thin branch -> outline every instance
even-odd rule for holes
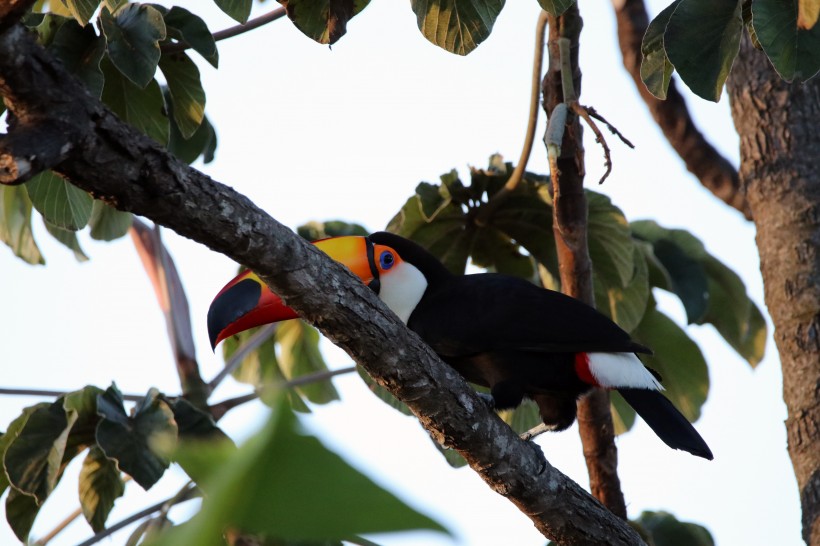
[[[214,41],[219,41],[245,33],[277,20],[286,15],[286,11],[284,7],[280,7],[244,23],[233,26],[216,32],[212,34]],[[184,51],[192,47],[185,42],[176,42],[161,45],[161,50],[163,54],[169,54]]]
[[[525,441],[529,441],[542,434],[551,430],[545,423],[540,423],[524,433],[520,434],[520,438]]]
[[[601,185],[610,174],[612,169],[612,164],[610,150],[603,135],[591,117],[586,108],[582,106],[576,101],[575,101],[570,104],[571,110],[583,119],[593,131],[596,137],[596,142],[602,146],[604,154],[606,170],[599,181]]]
[[[67,516],[59,523],[47,534],[34,542],[34,546],[45,546],[74,521],[82,515],[82,508],[78,507],[76,510]]]
[[[498,207],[515,189],[522,179],[531,154],[532,147],[534,142],[539,111],[539,101],[541,94],[541,84],[544,46],[548,14],[542,10],[537,21],[535,47],[534,49],[529,112],[525,140],[519,160],[505,185],[489,199],[488,203],[483,206],[475,218],[476,226],[486,226],[490,218]]]
[[[63,391],[38,389],[16,388],[0,388],[0,395],[30,396],[53,397],[60,397],[74,391]],[[145,397],[144,395],[124,394],[123,400],[137,402],[142,401]]]
[[[596,110],[596,109],[590,106],[584,106],[585,109],[589,115],[589,116],[602,122],[605,124],[610,132],[615,135],[626,145],[631,149],[635,149],[635,145],[628,139],[613,125],[600,114]]]
[[[235,370],[249,353],[255,350],[272,336],[276,329],[276,324],[267,324],[260,328],[241,346],[233,353],[223,368],[208,384],[209,392],[213,392],[223,380]]]
[[[98,533],[77,546],[90,546],[97,543],[133,523],[151,515],[156,512],[165,509],[166,505],[170,504],[174,505],[183,503],[196,497],[191,494],[197,490],[196,486],[191,485],[190,481],[181,491],[165,500],[150,506],[128,517]]]

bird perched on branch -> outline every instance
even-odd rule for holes
[[[379,232],[366,237],[349,236],[326,239],[313,243],[335,260],[342,263],[378,294],[379,298],[442,358],[468,381],[489,388],[494,409],[516,408],[526,396],[537,404],[544,424],[556,431],[568,428],[576,418],[576,400],[595,387],[617,390],[667,446],[712,460],[710,448],[690,423],[663,394],[659,376],[644,365],[636,354],[652,352],[631,339],[628,333],[593,308],[567,295],[538,287],[518,277],[489,273],[458,276],[449,272],[441,262],[421,246],[395,234]],[[232,335],[259,325],[298,317],[252,271],[243,272],[222,289],[208,310],[208,327],[212,346]]]

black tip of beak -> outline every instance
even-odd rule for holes
[[[259,283],[249,279],[245,279],[232,286],[219,295],[212,303],[209,309],[207,317],[207,323],[210,343],[213,351],[218,343],[220,334],[229,326],[254,309],[259,303],[262,287]]]

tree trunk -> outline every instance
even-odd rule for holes
[[[728,84],[735,125],[740,136],[741,154],[740,176],[757,229],[757,240],[765,289],[766,303],[775,327],[775,339],[780,356],[783,374],[783,394],[788,410],[786,423],[789,451],[800,491],[803,537],[807,544],[820,546],[820,164],[817,160],[820,147],[820,78],[804,84],[790,84],[781,80],[763,53],[754,49],[745,38]]]

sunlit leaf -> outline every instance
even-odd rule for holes
[[[334,44],[345,34],[348,21],[368,5],[370,0],[277,0],[285,7],[288,17],[301,32],[318,43],[325,44]]]
[[[496,19],[504,5],[504,0],[411,0],[411,8],[417,16],[417,24],[424,37],[434,44],[452,53],[467,55],[489,36]]]
[[[146,4],[129,3],[116,10],[113,14],[107,9],[101,10],[100,23],[107,42],[107,49],[110,60],[119,71],[139,88],[144,88],[152,81],[160,58],[159,41],[166,37],[165,23],[160,12],[155,8]]]
[[[50,3],[52,4],[62,2],[66,5],[69,11],[79,24],[83,26],[87,25],[95,12],[100,3],[100,0],[56,0]]]
[[[164,101],[160,87],[156,80],[150,80],[144,88],[138,87],[116,70],[108,59],[103,59],[100,65],[105,76],[105,84],[102,96],[103,102],[117,114],[120,118],[163,145],[167,145],[169,138],[169,120],[166,115]]]
[[[387,532],[421,528],[443,530],[441,525],[413,510],[327,449],[316,438],[299,433],[292,413],[280,401],[265,427],[235,453],[227,452],[224,446],[215,446],[213,456],[209,459],[206,446],[199,446],[194,454],[180,449],[176,456],[184,467],[201,466],[194,472],[207,477],[200,485],[205,493],[201,510],[187,525],[170,530],[154,545],[194,544],[201,546],[222,544],[223,529],[231,528],[286,540],[323,540],[347,537],[361,533]]]
[[[337,220],[331,221],[321,222],[312,221],[298,227],[297,230],[298,235],[311,242],[330,237],[349,236],[365,236],[369,234],[369,231],[359,224]]]
[[[698,524],[678,521],[673,515],[663,511],[643,511],[636,521],[649,535],[652,543],[657,546],[714,546],[714,539],[706,528]]]
[[[811,30],[817,22],[820,15],[820,0],[798,0],[798,21],[797,19],[798,28],[806,30]]]
[[[673,65],[669,60],[664,44],[664,36],[669,19],[682,0],[675,0],[660,12],[650,23],[643,38],[641,46],[642,58],[640,69],[640,76],[650,93],[660,99],[665,99],[674,69]]]
[[[171,55],[163,55],[159,64],[168,85],[169,93],[173,103],[173,118],[184,139],[190,139],[203,122],[206,98],[201,84],[199,70],[190,58],[184,52]]]
[[[759,43],[777,71],[784,80],[802,83],[814,77],[820,70],[820,26],[816,25],[809,27],[805,24],[801,26],[799,18],[801,11],[797,1],[789,0],[754,0],[752,3],[753,27]],[[820,3],[815,2],[819,10]],[[815,10],[814,16],[815,22],[817,13]]]
[[[51,171],[45,171],[30,179],[25,185],[33,205],[43,216],[46,221],[58,227],[73,231],[83,228],[88,222],[91,215],[93,199],[89,194],[73,185],[64,178]]]
[[[17,186],[0,185],[0,240],[9,246],[14,254],[30,264],[44,264],[45,261],[34,239],[31,226],[32,203],[24,186]]]
[[[112,386],[97,398],[97,411],[102,418],[97,427],[97,441],[107,457],[115,460],[119,470],[128,473],[143,489],[149,489],[162,475],[170,463],[166,453],[176,440],[177,434],[177,427],[170,407],[160,398],[155,390],[151,390],[135,411],[133,418],[127,415],[123,406],[123,398],[116,386]]]
[[[664,36],[664,45],[669,59],[682,79],[693,92],[704,99],[717,102],[721,95],[723,87],[738,51],[743,28],[743,23],[741,11],[742,2],[735,0],[682,0],[670,17]]]
[[[105,528],[105,523],[114,503],[124,492],[124,484],[121,475],[114,462],[106,457],[103,451],[99,447],[95,446],[90,449],[83,463],[79,478],[79,497],[83,514],[95,533],[99,532]]]

